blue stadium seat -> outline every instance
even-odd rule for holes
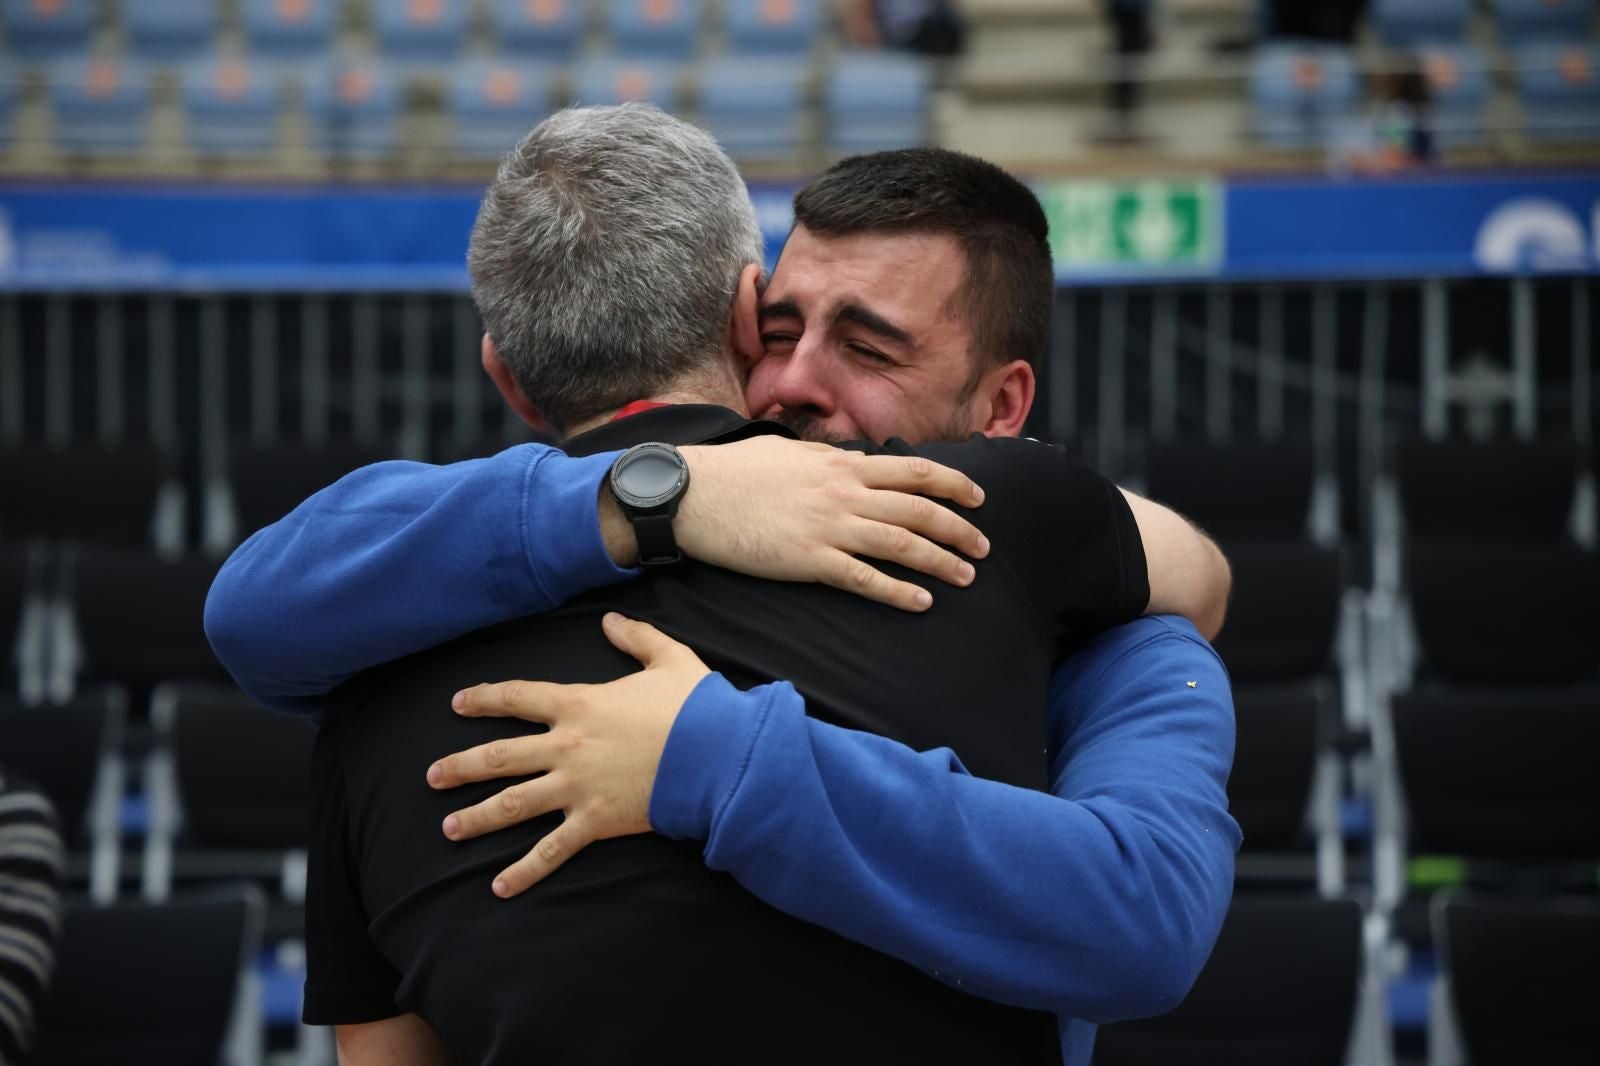
[[[700,110],[702,119],[729,155],[736,159],[790,159],[797,154],[805,133],[805,84],[808,72],[803,61],[727,57],[710,60],[702,68],[700,79]]]
[[[1593,45],[1575,44],[1566,46],[1553,44],[1524,47],[1516,52],[1517,80],[1525,116],[1524,126],[1529,137],[1546,141],[1600,141],[1600,49]]]
[[[476,59],[460,63],[452,73],[447,93],[447,114],[452,123],[455,148],[459,155],[472,158],[497,158],[505,154],[541,119],[551,111],[550,74],[544,68],[526,63]]]
[[[331,65],[312,75],[306,85],[305,98],[311,126],[311,143],[314,148],[336,159],[376,159],[393,155],[398,145],[398,126],[403,107],[403,87],[398,77],[384,64],[371,60],[352,60]]]
[[[836,154],[851,154],[925,144],[929,135],[929,94],[932,79],[927,64],[912,57],[888,54],[849,53],[841,55],[827,78],[824,93],[829,148]]]
[[[288,58],[301,58],[322,55],[332,46],[335,28],[337,0],[243,0],[242,14],[245,37],[253,53],[259,56],[274,56]]]
[[[1359,87],[1354,65],[1348,50],[1339,47],[1279,44],[1262,47],[1256,54],[1250,78],[1256,136],[1273,147],[1292,148],[1322,147],[1338,125],[1347,119],[1358,102]]]
[[[726,13],[730,53],[737,55],[748,54],[805,54],[810,52],[819,34],[822,11],[819,0],[730,0]]]
[[[1464,44],[1456,46],[1431,45],[1419,49],[1419,56],[1430,87],[1434,109],[1434,126],[1441,147],[1482,144],[1486,134],[1483,113],[1490,91],[1487,65],[1482,54],[1474,47]]]
[[[1544,42],[1580,43],[1590,39],[1595,15],[1595,0],[1492,0],[1502,38],[1506,44],[1517,45]]]
[[[54,114],[56,145],[64,153],[110,156],[138,153],[144,146],[151,99],[151,77],[141,65],[106,58],[54,62],[48,71],[50,100]]]
[[[678,59],[689,57],[695,50],[702,19],[701,0],[613,0],[609,8],[609,27],[614,50],[621,56]]]
[[[604,59],[586,62],[579,67],[574,78],[576,102],[583,105],[609,105],[632,101],[649,102],[665,111],[675,112],[680,106],[679,71],[676,67],[657,63]]]
[[[203,156],[266,154],[277,144],[279,105],[279,82],[277,69],[236,56],[190,62],[179,74],[180,94],[184,109],[188,142],[196,153]]]
[[[15,135],[15,109],[22,90],[20,84],[21,70],[8,62],[0,62],[0,151],[8,150],[12,145]],[[0,636],[4,635],[4,623],[0,621]],[[4,674],[5,666],[0,663],[0,675]],[[0,649],[10,646],[0,642]]]
[[[495,0],[491,10],[491,20],[495,36],[501,50],[509,54],[566,61],[574,57],[579,47],[583,29],[583,0]]]
[[[465,44],[471,5],[469,0],[372,0],[369,8],[374,29],[382,50],[388,58],[428,62],[448,60],[459,54]]]
[[[1467,0],[1374,0],[1372,18],[1381,38],[1390,45],[1407,45],[1460,42],[1465,39],[1468,5]]]
[[[217,5],[213,3],[198,3],[193,0],[125,0],[120,9],[123,21],[132,49],[139,55],[154,59],[170,59],[194,56],[211,49],[217,28]]]
[[[37,0],[0,0],[0,16],[5,36],[5,50],[15,56],[38,58],[87,53],[93,28],[96,0],[58,0],[42,3]]]

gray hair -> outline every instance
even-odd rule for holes
[[[475,302],[504,362],[532,402],[558,431],[627,402],[652,396],[686,375],[709,367],[720,355],[739,274],[746,265],[764,263],[764,243],[746,187],[733,164],[709,134],[645,104],[566,109],[541,122],[506,156],[479,209],[468,254]]]

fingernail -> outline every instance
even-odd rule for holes
[[[926,608],[930,606],[932,602],[932,594],[925,590],[918,590],[914,597],[915,604],[919,607]]]
[[[607,612],[603,618],[603,624],[609,626],[615,626],[620,624],[625,620],[621,614],[614,612]]]
[[[986,557],[990,550],[990,543],[986,537],[980,536],[975,554],[977,557],[982,558]]]
[[[501,879],[497,879],[493,882],[492,889],[495,895],[502,898],[508,897],[509,892],[509,886],[505,880]]]
[[[443,831],[446,836],[453,839],[459,831],[459,820],[457,816],[453,814],[445,819],[443,823]]]
[[[980,505],[984,502],[985,496],[984,490],[979,486],[975,485],[973,494],[974,506]]]
[[[454,710],[459,711],[464,709],[466,701],[466,694],[464,690],[456,693],[452,698],[451,705]]]
[[[972,582],[975,576],[975,571],[972,565],[964,561],[959,564],[958,571],[958,576],[963,584],[968,584]]]
[[[437,762],[430,766],[427,772],[427,779],[430,785],[437,786],[442,782],[442,766]]]

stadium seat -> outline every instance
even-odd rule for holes
[[[647,58],[679,60],[689,58],[696,49],[702,21],[702,0],[612,0],[609,6],[609,28],[613,51],[620,56],[637,59]]]
[[[352,470],[391,457],[380,452],[349,443],[313,447],[292,445],[254,447],[236,446],[229,451],[227,497],[219,509],[231,513],[237,536],[221,542],[230,544],[281,518],[314,493],[338,480]]]
[[[22,71],[7,60],[0,60],[0,153],[10,150],[16,139],[16,114],[22,91]]]
[[[142,66],[109,58],[70,60],[51,64],[47,72],[50,99],[55,120],[55,139],[58,150],[69,155],[113,156],[135,154],[143,149],[150,111],[152,82],[149,73]]]
[[[1513,45],[1541,42],[1576,44],[1591,39],[1595,14],[1595,0],[1491,0],[1502,40]]]
[[[515,146],[534,124],[552,110],[551,74],[541,66],[524,61],[474,59],[458,64],[452,72],[447,93],[447,114],[451,122],[457,155],[467,158],[499,158]]]
[[[71,905],[65,914],[50,995],[42,1006],[34,1066],[164,1066],[225,1061],[222,1051],[246,966],[258,949],[263,904],[259,892],[232,888],[226,892],[165,904],[121,903],[106,907]]]
[[[217,32],[217,3],[197,3],[193,0],[127,0],[119,6],[132,51],[141,56],[155,60],[168,60],[190,57],[210,51]]]
[[[1229,543],[1226,550],[1233,570],[1233,596],[1226,625],[1215,645],[1235,681],[1288,681],[1321,675],[1329,670],[1338,625],[1343,584],[1341,552],[1309,543],[1242,543]]]
[[[165,681],[226,681],[226,675],[212,652],[203,629],[204,603],[219,563],[206,559],[162,560],[141,552],[79,551],[70,562],[72,618],[82,658],[78,676],[113,685],[125,685],[143,690]]]
[[[1516,79],[1524,114],[1524,129],[1529,137],[1540,141],[1585,142],[1600,139],[1600,49],[1593,45],[1575,42],[1568,44],[1531,45],[1516,51]]]
[[[1095,1066],[1284,1066],[1343,1066],[1356,1029],[1364,962],[1361,907],[1349,900],[1235,897],[1209,960],[1186,999],[1176,1009],[1155,1019],[1102,1026],[1095,1040]]]
[[[926,144],[929,134],[929,98],[932,77],[926,63],[913,57],[887,54],[847,53],[839,56],[824,85],[824,108],[828,131],[828,147],[833,154],[844,155]]]
[[[165,458],[152,447],[129,443],[115,448],[80,446],[58,449],[34,445],[0,450],[0,539],[14,543],[43,540],[135,546],[148,544],[162,489],[169,472]]]
[[[395,73],[384,64],[370,60],[354,60],[332,65],[310,76],[304,96],[311,124],[311,143],[314,148],[336,160],[374,160],[392,156],[399,148],[399,124],[404,102],[403,85]]]
[[[819,0],[730,0],[726,13],[729,53],[737,56],[763,54],[804,56],[810,53],[820,34],[823,10]]]
[[[1400,501],[1409,536],[1415,541],[1507,539],[1551,543],[1560,541],[1565,535],[1577,481],[1578,447],[1572,439],[1557,437],[1532,441],[1502,440],[1484,442],[1461,440],[1435,441],[1412,438],[1398,446],[1396,457]]]
[[[29,580],[31,569],[29,553],[19,548],[0,545],[0,682],[8,683],[20,674],[19,647],[24,607],[29,591]]]
[[[1600,1016],[1594,1008],[1600,1001],[1600,902],[1593,898],[1546,897],[1510,898],[1448,894],[1437,899],[1431,916],[1447,1002],[1457,1025],[1462,1061],[1473,1063],[1534,1063],[1567,1066],[1600,1061]]]
[[[1359,100],[1359,84],[1350,50],[1333,46],[1305,46],[1279,43],[1263,46],[1254,56],[1250,80],[1256,137],[1271,147],[1302,149],[1321,148],[1350,116]]]
[[[577,54],[583,32],[584,7],[581,0],[495,0],[491,7],[491,21],[496,41],[503,52],[517,57],[540,58],[556,61],[568,61]]]
[[[326,53],[333,44],[338,0],[243,0],[242,13],[245,40],[254,56],[289,59],[316,58]]]
[[[259,155],[269,153],[277,143],[280,94],[276,69],[239,57],[195,61],[182,69],[179,78],[189,145],[199,156]]]
[[[1236,742],[1234,762],[1227,784],[1229,808],[1244,834],[1243,847],[1253,852],[1287,853],[1299,849],[1311,802],[1324,724],[1333,718],[1330,686],[1320,682],[1277,684],[1239,684],[1234,687]]]
[[[653,63],[602,59],[585,62],[579,66],[574,76],[575,102],[584,105],[609,105],[632,101],[648,102],[668,112],[677,111],[680,103],[680,73],[675,67]]]
[[[1306,535],[1313,485],[1312,449],[1308,439],[1216,445],[1194,440],[1153,443],[1148,451],[1147,486],[1150,496],[1175,508],[1217,537],[1229,540],[1299,540]]]
[[[1381,39],[1391,46],[1415,46],[1425,44],[1452,44],[1464,41],[1469,10],[1468,0],[1373,0],[1372,19]]]
[[[88,52],[96,15],[97,0],[59,0],[43,3],[32,0],[0,0],[0,18],[3,22],[5,50],[12,55],[27,58],[55,58],[84,55]]]
[[[803,63],[781,59],[744,59],[720,58],[708,61],[701,67],[699,101],[702,120],[730,156],[737,160],[792,159],[798,152],[805,137],[806,114],[805,93],[807,70]]]
[[[38,785],[54,805],[64,841],[71,850],[88,840],[90,807],[103,758],[116,752],[122,733],[121,709],[103,692],[57,705],[22,706],[10,697],[0,696],[0,750],[7,765]]]
[[[376,37],[385,56],[394,60],[443,61],[452,59],[460,53],[466,41],[471,3],[467,0],[371,0],[369,7]]]
[[[1433,126],[1442,148],[1480,144],[1486,137],[1483,110],[1489,99],[1490,89],[1487,67],[1481,52],[1469,45],[1452,46],[1426,45],[1419,49],[1419,56],[1431,91],[1433,106]]]

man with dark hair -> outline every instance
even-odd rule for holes
[[[610,621],[605,636],[648,668],[613,683],[557,691],[537,683],[498,686],[489,712],[560,720],[543,736],[485,721],[483,743],[430,769],[434,789],[548,771],[495,794],[493,785],[437,794],[457,856],[416,835],[416,809],[362,800],[362,838],[389,837],[391,853],[454,870],[448,892],[518,947],[517,973],[537,972],[574,1012],[552,1039],[567,1041],[582,1018],[588,969],[552,953],[571,923],[528,941],[499,928],[521,911],[480,910],[489,876],[522,845],[484,832],[559,808],[567,818],[495,881],[497,894],[512,895],[571,860],[533,899],[574,907],[617,852],[577,851],[594,839],[648,831],[706,843],[704,859],[773,905],[917,967],[936,980],[995,1002],[1058,1014],[1067,1062],[1087,1062],[1095,1021],[1160,1011],[1177,1002],[1205,959],[1225,909],[1238,837],[1222,790],[1231,756],[1231,706],[1221,665],[1188,622],[1153,618],[1092,640],[1053,678],[1046,742],[1051,794],[1026,787],[995,760],[1015,738],[1037,756],[1042,723],[1014,734],[1013,659],[1043,633],[1012,628],[1055,596],[1056,581],[1024,577],[1097,525],[1086,496],[1072,518],[1046,517],[1060,482],[1040,483],[1039,513],[1019,527],[1012,511],[1036,446],[1020,445],[982,473],[993,495],[978,516],[1011,561],[986,560],[922,619],[877,613],[897,634],[859,635],[850,599],[838,596],[804,633],[748,618],[696,645],[740,684],[793,673],[803,688],[770,683],[742,692],[648,626]],[[610,582],[642,548],[602,480],[616,452],[585,458],[522,448],[495,459],[443,469],[386,463],[331,487],[239,549],[214,588],[206,622],[221,657],[256,696],[292,709],[320,708],[320,694],[356,670]],[[741,270],[729,338],[752,361],[765,342],[786,383],[812,388],[796,419],[821,437],[847,425],[922,439],[977,430],[997,439],[1017,434],[1033,397],[1032,357],[994,351],[981,372],[964,300],[965,254],[953,235],[918,231],[812,237],[797,226],[755,324],[754,279]],[[811,987],[781,992],[806,1018],[799,1028],[753,1004],[775,989],[766,935],[731,926],[681,956],[689,963],[638,995],[616,1024],[586,1027],[602,1049],[657,1029],[684,984],[725,996],[715,1017],[750,1059],[923,1057],[991,1061],[1037,1054],[1031,1020],[991,1024],[965,997],[935,1005],[870,953],[821,979],[834,998],[813,1011]],[[720,538],[769,559],[792,550],[762,519],[805,488],[804,445],[756,441],[685,450],[692,484],[674,526],[682,536],[717,511],[720,531],[694,533],[698,549]],[[405,777],[434,720],[409,700],[449,700],[431,667],[491,636],[370,675],[335,698],[328,726],[363,757],[357,793],[376,797],[373,774]],[[1172,513],[1127,495],[1149,565],[1152,604],[1181,605],[1213,632],[1226,597],[1226,570],[1214,548]],[[489,1032],[530,1003],[494,961],[459,975],[454,995],[482,997],[475,1023]],[[372,930],[444,964],[462,944],[408,936],[400,899],[420,874],[400,869],[375,900]],[[576,601],[577,613],[613,606],[650,618],[649,590],[679,583],[661,575]],[[558,653],[518,667],[520,675],[571,680],[577,652],[555,628],[533,646]],[[839,250],[862,240],[903,241],[907,269],[859,268]],[[1015,595],[1033,602],[975,623],[962,621],[971,595]],[[754,951],[736,992],[716,970],[731,933]],[[744,478],[733,455],[770,444],[749,460],[760,473],[710,507],[695,495]],[[531,405],[486,343],[485,363],[519,411]],[[990,178],[973,160],[908,157],[904,162]],[[578,448],[647,430],[628,418]],[[716,627],[718,601],[707,598],[688,625]],[[484,716],[483,691],[460,696],[462,715]],[[588,556],[563,545],[562,529],[583,532]],[[1107,560],[1077,595],[1125,568]],[[955,743],[976,777],[947,750],[915,752],[917,746]],[[756,670],[740,657],[752,646],[769,646]],[[860,1028],[849,1049],[833,1044],[843,1026]],[[846,727],[870,722],[899,741]],[[909,1035],[882,1045],[883,1024]],[[741,920],[769,922],[722,899]],[[772,406],[751,387],[752,408]]]

